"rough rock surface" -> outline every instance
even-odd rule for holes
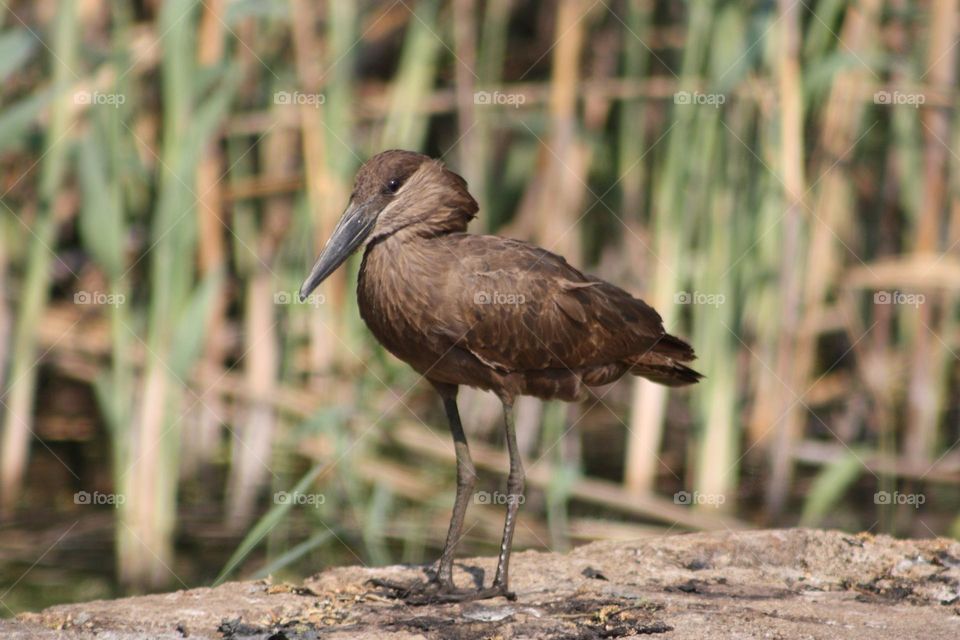
[[[960,639],[960,543],[944,540],[897,540],[884,536],[798,529],[673,535],[629,542],[594,543],[565,554],[526,552],[514,555],[511,580],[519,599],[414,607],[384,597],[364,582],[373,577],[401,580],[422,577],[422,567],[336,568],[312,577],[299,586],[246,582],[142,597],[59,606],[0,622],[0,638],[232,638],[236,639],[389,638],[611,638],[650,635],[673,639],[702,638],[901,638]],[[459,562],[457,581],[462,587],[494,571],[494,558],[480,558]]]

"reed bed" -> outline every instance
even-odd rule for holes
[[[809,525],[919,536],[960,536],[958,392],[960,197],[956,75],[960,14],[957,0],[761,2],[429,0],[261,3],[181,0],[111,3],[44,0],[7,3],[0,13],[0,189],[0,518],[13,531],[40,513],[59,525],[109,513],[118,593],[247,576],[306,573],[333,563],[427,561],[439,543],[453,490],[453,450],[429,386],[377,346],[361,324],[353,295],[357,260],[301,305],[294,292],[347,200],[353,174],[364,159],[384,148],[403,147],[439,156],[467,178],[482,208],[474,230],[530,239],[651,302],[672,332],[691,338],[706,380],[676,394],[641,380],[623,380],[577,407],[521,402],[518,424],[532,489],[517,534],[520,545],[556,548],[603,537],[656,535],[673,530]],[[505,473],[496,406],[483,394],[464,391],[461,401],[483,487],[468,516],[466,545],[483,553],[495,540],[501,512],[494,499]],[[204,537],[224,542],[211,567],[191,568],[191,542]]]

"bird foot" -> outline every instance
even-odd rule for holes
[[[436,604],[460,603],[486,599],[502,596],[511,601],[516,600],[516,594],[507,590],[505,585],[495,585],[488,588],[472,589],[459,589],[451,582],[442,582],[436,579],[432,579],[425,581],[401,582],[379,579],[371,579],[366,583],[387,590],[386,597],[402,600],[407,604],[417,606]]]

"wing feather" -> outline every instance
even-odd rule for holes
[[[445,295],[437,298],[443,306],[451,305],[455,308],[438,309],[437,317],[447,321],[441,332],[455,344],[468,351],[484,363],[501,371],[527,371],[554,368],[576,369],[630,360],[655,350],[661,342],[668,347],[660,316],[644,302],[613,285],[583,274],[568,264],[562,257],[524,242],[493,236],[456,234],[454,250],[461,264],[446,274]]]

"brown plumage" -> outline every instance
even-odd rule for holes
[[[448,538],[437,573],[431,581],[413,586],[388,585],[412,602],[461,600],[509,594],[506,575],[518,500],[510,501],[497,574],[492,588],[475,591],[459,591],[452,583],[453,551],[475,477],[456,407],[456,387],[466,385],[495,392],[503,401],[511,466],[508,488],[509,496],[522,494],[523,476],[513,431],[512,406],[517,395],[572,401],[586,396],[588,387],[609,384],[629,372],[672,387],[694,383],[702,376],[684,364],[695,359],[693,349],[684,341],[666,333],[656,310],[618,287],[578,271],[560,256],[525,242],[496,236],[465,233],[478,208],[463,179],[433,159],[413,152],[394,150],[375,155],[358,172],[349,206],[300,291],[304,297],[358,248],[365,247],[357,290],[360,313],[373,334],[390,352],[413,367],[440,391],[451,424],[458,456],[458,492]]]

